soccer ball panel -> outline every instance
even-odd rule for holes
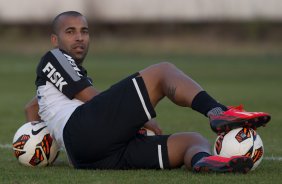
[[[252,169],[252,170],[256,169],[261,162],[263,158],[264,152],[264,148],[263,143],[260,136],[257,134],[256,133],[256,138],[254,142],[254,150],[252,156],[253,162],[254,160],[254,165]]]
[[[139,129],[137,133],[138,134],[146,136],[155,136],[156,135],[153,131],[143,127]]]
[[[21,126],[17,131],[13,139],[13,146],[14,154],[20,163],[27,166],[46,166],[54,162],[59,152],[59,148],[55,140],[51,136],[47,128],[46,123],[42,122],[36,124],[32,124],[29,122]]]
[[[257,132],[252,129],[248,128],[239,128],[232,130],[227,133],[223,133],[218,136],[215,142],[214,147],[214,154],[217,155],[226,157],[237,156],[247,156],[252,158],[254,162],[254,165],[252,169],[253,171],[259,165],[262,160],[264,152],[262,141],[260,137],[257,133]]]
[[[224,133],[222,134],[216,139],[215,148],[214,154],[226,157],[228,157],[240,155],[245,155],[250,152],[252,152],[253,146],[253,137],[249,130],[245,128],[239,128],[241,129],[236,129],[232,130],[226,134]]]

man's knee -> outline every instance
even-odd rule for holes
[[[166,61],[162,62],[161,62],[150,66],[139,72],[143,76],[151,76],[151,75],[155,77],[153,78],[164,76],[162,75],[166,75],[171,71],[172,71],[176,69],[175,65],[169,62]]]
[[[195,138],[196,139],[206,139],[202,136],[203,135],[197,132],[189,132],[189,135]]]
[[[173,64],[167,61],[162,61],[164,62],[159,62],[161,63],[157,64],[158,69],[163,72],[167,73],[169,71],[177,69],[175,68],[177,67]]]

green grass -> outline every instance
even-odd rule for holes
[[[265,128],[257,130],[262,138],[265,148],[265,157],[282,157],[281,139],[282,105],[282,84],[282,55],[204,55],[182,54],[152,54],[124,53],[120,54],[112,52],[108,54],[100,53],[88,57],[85,64],[89,74],[94,80],[94,84],[98,89],[103,90],[124,77],[149,65],[162,61],[170,61],[180,68],[201,84],[209,93],[222,103],[229,105],[244,104],[247,110],[264,111],[272,113],[272,122]],[[0,183],[8,184],[25,183],[33,184],[48,183],[154,183],[261,183],[281,183],[282,161],[264,160],[256,170],[246,175],[234,174],[195,174],[182,168],[174,170],[137,170],[125,171],[75,170],[68,166],[67,160],[64,152],[61,153],[54,166],[45,168],[29,168],[19,165],[10,148],[0,148]],[[21,124],[25,122],[23,108],[27,101],[33,97],[35,93],[34,81],[36,64],[40,58],[38,54],[30,55],[1,53],[0,64],[0,82],[1,86],[0,107],[0,144],[11,144],[14,133]],[[170,133],[182,131],[196,131],[201,133],[213,143],[216,136],[210,129],[206,118],[190,109],[175,106],[165,98],[156,109],[158,114],[157,118],[165,133]]]

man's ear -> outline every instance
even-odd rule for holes
[[[53,46],[54,47],[58,47],[58,39],[57,35],[53,34],[51,34],[51,38],[49,39],[51,39],[51,43]]]

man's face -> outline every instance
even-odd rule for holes
[[[51,36],[51,40],[54,46],[59,48],[65,51],[71,56],[74,58],[77,63],[77,64],[81,64],[86,56],[88,51],[89,43],[89,38],[88,25],[86,20],[85,17],[81,16],[63,16],[61,17],[60,17],[56,33]]]

